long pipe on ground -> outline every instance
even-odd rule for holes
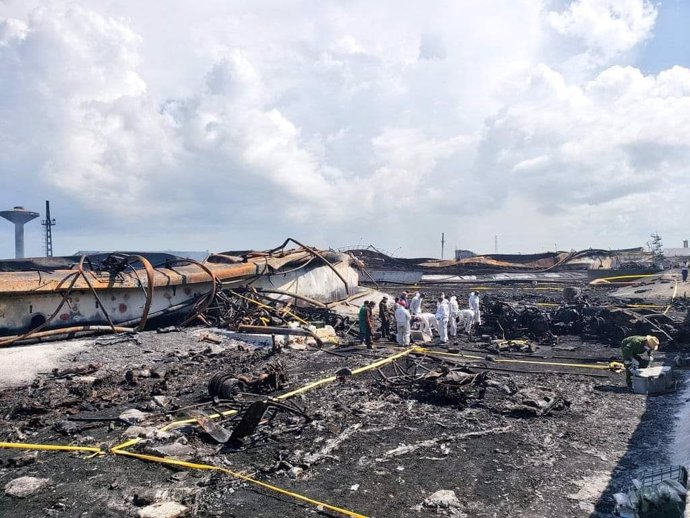
[[[319,347],[323,347],[323,342],[315,333],[308,329],[304,328],[288,328],[268,326],[261,326],[241,325],[236,329],[240,332],[251,334],[270,334],[287,335],[308,336],[314,338]]]
[[[257,293],[277,294],[279,295],[288,296],[308,303],[312,305],[323,309],[327,309],[327,305],[321,302],[311,298],[305,296],[290,292],[281,290],[272,290],[260,288],[255,288]]]
[[[50,330],[30,333],[26,335],[19,335],[6,337],[0,342],[0,346],[6,346],[19,343],[24,343],[32,341],[40,342],[44,338],[50,338],[61,337],[65,335],[69,337],[82,333],[92,334],[101,333],[134,333],[137,329],[128,327],[93,325],[86,325],[82,326],[75,326],[71,327],[54,329]]]

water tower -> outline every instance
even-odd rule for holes
[[[40,215],[36,212],[28,211],[22,207],[16,205],[12,210],[0,211],[0,216],[15,224],[15,257],[18,259],[24,258],[24,224]]]

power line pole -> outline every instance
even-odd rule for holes
[[[497,254],[498,254],[498,235],[495,235],[494,237],[495,245],[495,249],[494,253]]]
[[[53,257],[52,234],[52,228],[56,223],[56,219],[51,219],[49,202],[50,201],[46,200],[46,219],[40,222],[45,228],[45,247],[46,257]]]
[[[444,254],[444,250],[445,240],[444,233],[442,233],[441,242],[441,260],[443,260]]]

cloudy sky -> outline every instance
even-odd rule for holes
[[[678,246],[690,236],[686,221],[690,187],[690,2],[679,0],[456,0],[403,1],[122,0],[74,1],[0,0],[0,210],[19,205],[43,213],[47,198],[58,222],[53,234],[55,255],[84,250],[220,250],[273,247],[289,236],[319,247],[374,246],[402,256],[440,256],[440,233],[445,232],[448,246],[493,253],[495,235],[503,253],[642,246],[653,232],[660,232],[666,246]],[[27,225],[26,255],[43,255],[42,228],[37,219]],[[13,226],[0,220],[0,258],[14,255]]]

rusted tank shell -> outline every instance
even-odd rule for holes
[[[136,326],[147,308],[149,318],[163,317],[186,311],[214,288],[214,281],[240,286],[244,280],[258,286],[277,286],[290,291],[317,286],[327,298],[344,298],[340,291],[346,292],[357,283],[357,274],[349,266],[348,255],[325,252],[329,265],[320,260],[314,262],[314,254],[303,250],[294,250],[275,255],[257,254],[241,259],[225,256],[212,256],[210,261],[161,267],[152,269],[150,283],[144,271],[129,269],[115,273],[100,271],[67,269],[48,271],[0,272],[0,336],[14,336],[37,328],[48,329],[87,325],[111,324]],[[314,268],[324,271],[314,280]]]

